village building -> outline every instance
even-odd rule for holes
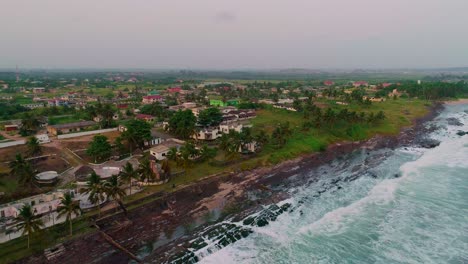
[[[85,130],[87,130],[93,128],[96,124],[96,122],[92,121],[80,121],[82,122],[68,123],[69,124],[51,125],[47,126],[47,130],[49,134],[56,136],[61,134],[65,134],[75,132],[79,132]]]
[[[19,125],[15,124],[11,124],[7,125],[4,125],[4,131],[9,132],[18,131],[19,129]]]
[[[155,121],[155,117],[151,115],[143,114],[138,114],[134,117],[137,119],[142,120],[148,122],[153,122]]]
[[[143,96],[142,101],[143,104],[150,104],[158,102],[163,102],[164,100],[164,98],[162,96],[158,95],[150,95],[148,96]]]
[[[39,144],[43,144],[51,142],[51,141],[48,135],[46,134],[39,134],[35,136],[37,139],[39,143]]]
[[[32,89],[34,94],[45,93],[46,89],[47,88],[39,87],[35,87]]]
[[[162,160],[166,159],[167,155],[169,152],[171,148],[176,148],[178,152],[185,142],[184,141],[172,138],[171,138],[154,147],[150,149],[150,154],[158,160]]]

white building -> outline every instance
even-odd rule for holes
[[[51,142],[51,141],[47,134],[39,134],[35,136],[41,145],[42,144],[43,144]]]
[[[177,139],[171,138],[154,147],[150,149],[150,155],[154,156],[157,160],[165,160],[171,148],[175,147],[178,152],[182,145],[186,143],[185,142]]]

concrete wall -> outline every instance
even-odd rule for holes
[[[116,131],[119,129],[117,128],[108,128],[110,129],[105,129],[89,131],[74,133],[70,134],[58,135],[57,138],[60,139],[72,138],[77,137],[90,135],[104,133],[109,132]]]
[[[20,140],[16,141],[12,141],[8,142],[0,143],[0,148],[4,148],[18,145],[23,145],[27,142],[24,140]]]

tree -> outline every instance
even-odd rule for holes
[[[205,127],[210,126],[217,126],[222,122],[223,118],[223,116],[221,112],[218,108],[211,107],[200,112],[198,116],[198,122],[200,125]]]
[[[268,143],[269,138],[266,132],[262,129],[263,130],[260,130],[258,134],[254,137],[256,141],[260,144],[265,145],[267,143]]]
[[[171,160],[175,162],[177,163],[175,164],[179,164],[179,160],[178,151],[176,147],[171,147],[168,152],[167,157],[167,159]]]
[[[100,161],[102,161],[109,158],[111,154],[112,150],[112,146],[109,142],[107,137],[103,135],[96,135],[90,143],[86,152],[86,153],[92,157],[93,157],[95,162]]]
[[[130,145],[135,147],[142,148],[144,147],[144,143],[149,140],[151,140],[151,125],[144,121],[143,120],[133,119],[128,122],[125,127],[126,127],[126,131],[125,131],[121,134],[122,138],[128,141]]]
[[[278,146],[282,146],[286,144],[287,140],[287,139],[292,133],[292,132],[289,127],[289,122],[285,122],[278,125],[275,129],[272,134],[272,139]]]
[[[119,174],[121,181],[129,185],[129,192],[131,196],[131,191],[132,183],[133,179],[137,179],[138,177],[138,172],[135,170],[134,169],[132,164],[128,162],[124,165],[124,166],[122,170]]]
[[[35,136],[31,136],[33,137],[29,137],[27,143],[28,153],[30,156],[34,156],[39,154],[42,152],[40,144],[38,140]]]
[[[212,148],[209,148],[207,144],[204,144],[200,150],[200,160],[203,161],[209,160],[213,159],[216,155],[217,152],[216,149]]]
[[[120,181],[119,180],[117,175],[112,175],[104,184],[104,191],[107,197],[112,199],[120,206],[123,211],[125,215],[127,215],[127,211],[122,201],[122,199],[126,194],[123,188],[121,188],[122,182]]]
[[[199,155],[199,151],[195,146],[194,144],[190,142],[186,142],[180,149],[180,152],[184,168],[186,171],[192,164],[192,159]]]
[[[109,104],[104,104],[98,103],[96,109],[96,113],[101,117],[100,124],[102,128],[107,128],[114,127],[115,125],[115,121],[113,120],[114,112],[115,114],[115,109]],[[112,92],[110,96],[113,96]]]
[[[138,172],[140,176],[140,180],[143,181],[149,181],[153,182],[155,180],[156,176],[152,169],[150,159],[149,161],[148,157],[145,157],[140,163],[139,165]]]
[[[23,230],[22,235],[27,235],[27,244],[28,250],[30,247],[30,238],[31,234],[40,231],[41,227],[45,225],[43,223],[39,216],[35,215],[33,211],[32,206],[28,204],[25,204],[20,210],[18,215],[16,219],[16,223],[15,227],[19,230]]]
[[[166,158],[164,161],[163,159],[161,166],[161,170],[163,171],[164,179],[169,179],[171,175],[171,168],[168,160]]]
[[[34,177],[34,173],[32,168],[29,162],[23,158],[21,154],[17,154],[14,161],[10,162],[9,166],[11,170],[11,174],[18,178],[19,183],[24,186],[28,184],[32,184]]]
[[[40,122],[38,118],[35,116],[29,113],[25,113],[23,116],[21,123],[20,133],[25,136],[30,135],[36,133],[40,126]]]
[[[65,215],[66,217],[66,221],[70,222],[69,223],[70,235],[71,237],[73,233],[72,222],[72,216],[75,215],[77,216],[81,214],[81,210],[79,201],[75,200],[73,200],[72,194],[68,192],[64,194],[65,195],[61,198],[61,202],[57,210],[57,214],[58,212],[57,218],[61,217]]]
[[[91,203],[98,206],[98,216],[99,218],[101,214],[101,210],[100,206],[101,202],[105,200],[104,189],[103,183],[100,176],[98,175],[93,171],[91,175],[89,176],[87,181],[86,186],[83,190],[83,193],[88,194],[88,198]]]
[[[169,123],[169,131],[175,134],[175,135],[184,139],[188,139],[194,134],[195,130],[196,118],[193,114],[191,110],[180,111],[180,110],[177,112],[170,118]]]

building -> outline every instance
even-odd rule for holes
[[[173,88],[168,88],[167,91],[172,94],[179,93],[181,93],[182,90],[181,87],[171,87]]]
[[[39,142],[39,144],[43,144],[51,142],[51,141],[48,135],[46,134],[39,134],[35,136]]]
[[[218,129],[220,128],[205,128],[200,130],[192,137],[198,140],[203,140],[208,141],[215,140],[220,137],[222,136],[222,132]]]
[[[327,80],[322,83],[326,86],[330,86],[334,85],[334,82],[330,80]]]
[[[11,125],[4,125],[4,131],[8,132],[17,131],[19,130],[19,125],[13,124],[9,124]]]
[[[45,93],[46,89],[42,87],[35,87],[34,86],[33,91],[34,94]]]
[[[164,100],[164,98],[162,96],[158,95],[151,95],[147,96],[144,96],[142,99],[142,103],[145,104],[151,104],[157,102],[163,102]]]
[[[353,86],[356,87],[363,87],[361,86],[367,87],[369,85],[367,81],[355,81],[354,83],[353,81]]]
[[[215,99],[210,99],[210,105],[213,106],[221,107],[232,106],[237,106],[239,103],[239,101],[234,99],[230,100],[227,100],[225,103],[223,100]]]
[[[147,122],[153,122],[155,121],[155,117],[151,116],[152,115],[142,114],[137,114],[135,117],[136,119],[143,120]]]
[[[65,134],[75,132],[79,132],[81,131],[90,129],[97,125],[97,123],[93,121],[80,121],[82,122],[68,123],[69,124],[51,125],[47,126],[47,130],[49,134],[56,136],[61,134]]]
[[[177,139],[171,138],[154,147],[150,149],[150,154],[158,160],[162,160],[166,159],[167,155],[169,152],[171,148],[176,148],[178,152],[185,142]]]

